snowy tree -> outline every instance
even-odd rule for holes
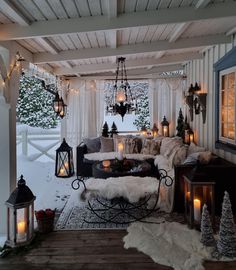
[[[40,79],[33,77],[29,77],[25,75],[22,75],[20,82],[18,103],[16,109],[17,115],[17,119],[18,117],[20,123],[26,124],[33,127],[39,127],[47,129],[56,127],[58,122],[57,117],[53,109],[53,103],[54,95],[46,91]]]
[[[144,126],[148,129],[150,129],[150,121],[149,104],[148,96],[147,94],[143,96],[143,98],[137,100],[137,110],[136,115],[137,113],[137,118],[134,122],[133,124],[139,129],[140,129]]]
[[[176,136],[178,136],[184,138],[184,134],[185,130],[184,131],[185,125],[184,120],[184,116],[183,116],[181,108],[180,107],[179,114],[177,121],[177,125],[176,129],[177,131]]]
[[[206,246],[215,246],[215,238],[214,240],[212,225],[210,220],[209,213],[207,209],[207,205],[205,204],[204,204],[202,213],[201,224],[201,235],[200,242],[204,244]]]
[[[229,196],[228,192],[225,191],[222,208],[222,213],[220,221],[219,237],[217,243],[217,248],[219,253],[224,256],[228,257],[232,257],[236,256],[236,234],[234,221],[233,216],[230,199]]]

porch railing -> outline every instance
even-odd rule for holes
[[[21,145],[21,150],[23,155],[27,157],[30,161],[34,161],[41,157],[45,155],[46,156],[50,159],[54,161],[55,159],[55,154],[52,154],[48,152],[60,143],[60,137],[59,130],[50,130],[50,129],[42,133],[42,132],[33,131],[32,133],[28,128],[22,130],[17,134],[16,138],[16,142],[17,146]],[[28,151],[30,146],[33,150],[37,150],[37,153],[29,153],[33,151]],[[46,143],[46,141],[50,142],[52,143]]]

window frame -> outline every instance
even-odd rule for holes
[[[233,47],[230,51],[217,62],[214,64],[215,80],[215,114],[216,118],[215,123],[216,123],[215,128],[215,135],[216,133],[215,142],[215,148],[218,149],[222,149],[222,150],[236,154],[236,128],[235,131],[235,139],[233,140],[228,139],[221,136],[221,85],[221,81],[222,75],[229,74],[231,69],[235,71],[235,76],[236,76],[236,47]],[[235,95],[235,106],[236,104],[236,82],[235,84],[235,89],[234,87]],[[235,110],[235,126],[236,124],[236,108]],[[235,81],[236,81],[236,77],[235,77]]]

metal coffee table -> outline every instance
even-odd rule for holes
[[[98,178],[121,177],[122,176],[139,176],[141,177],[150,176],[151,166],[147,161],[130,159],[125,159],[121,161],[116,159],[112,159],[114,160],[109,160],[110,162],[110,166],[108,167],[104,167],[102,161],[95,162],[92,167],[93,177]]]

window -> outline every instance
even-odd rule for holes
[[[220,129],[220,140],[223,141],[228,142],[232,144],[235,144],[235,85],[236,71],[236,67],[234,67],[221,72],[220,73],[220,95],[219,93],[220,101],[220,121],[219,125]]]
[[[236,153],[236,132],[235,128],[236,124],[236,48],[234,48],[228,53],[214,65],[215,72],[216,88],[216,136],[216,147],[224,150]]]

